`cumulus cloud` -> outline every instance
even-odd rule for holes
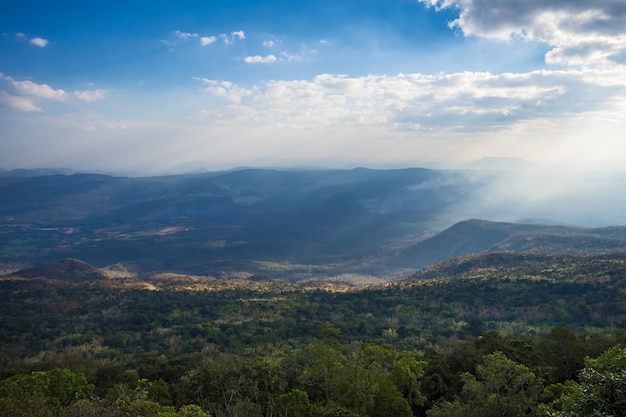
[[[241,40],[246,38],[245,34],[243,30],[238,30],[240,31],[235,31],[231,32],[231,36],[233,39],[237,38]]]
[[[504,0],[418,0],[436,9],[455,8],[459,10],[459,17],[450,23],[451,26],[460,28],[464,34],[497,39],[507,39],[518,38],[549,44],[552,48],[545,57],[547,63],[580,66],[605,66],[626,64],[626,3],[622,0],[596,0],[592,2],[584,0],[530,0],[519,2]]]
[[[73,96],[80,100],[84,102],[89,103],[105,99],[107,96],[107,91],[103,89],[99,89],[95,90],[87,90],[77,91],[73,92]]]
[[[36,111],[40,112],[42,109],[36,106],[30,98],[21,96],[14,96],[2,91],[0,94],[0,103],[12,108],[23,111],[31,112]]]
[[[229,34],[221,34],[219,35],[222,39],[226,45],[231,45],[237,40],[241,40],[246,39],[245,33],[242,29],[238,31],[234,31]]]
[[[50,42],[46,39],[38,37],[37,37],[29,39],[29,43],[30,43],[36,46],[41,47],[46,47],[49,43]]]
[[[275,55],[271,54],[270,55],[264,56],[257,55],[253,56],[248,56],[243,59],[247,63],[272,63],[277,61],[277,59]]]
[[[3,103],[13,108],[24,111],[42,111],[42,108],[35,104],[34,100],[49,100],[65,102],[75,99],[87,103],[105,99],[108,93],[105,89],[87,90],[79,90],[72,92],[67,92],[62,89],[56,89],[47,84],[39,84],[29,80],[16,80],[10,76],[0,73],[0,78],[9,82],[12,92],[2,91]]]
[[[195,79],[205,84],[204,91],[213,95],[224,99],[232,103],[240,103],[245,97],[249,97],[254,93],[254,89],[246,89],[228,81],[220,81],[196,77]]]
[[[28,80],[22,81],[17,81],[13,80],[12,83],[13,87],[20,93],[22,94],[35,96],[47,99],[52,99],[62,101],[66,100],[66,92],[62,89],[55,89],[46,84],[38,84]]]
[[[204,36],[200,38],[200,42],[202,46],[206,46],[211,44],[217,41],[217,37],[215,36]]]
[[[562,117],[596,111],[618,111],[619,98],[626,94],[626,79],[622,71],[596,70],[547,71],[543,70],[526,73],[511,73],[501,74],[466,72],[430,75],[422,74],[400,74],[396,76],[377,76],[349,77],[344,75],[322,74],[310,80],[270,81],[259,87],[247,89],[230,82],[201,79],[207,86],[204,91],[234,103],[246,105],[254,109],[255,118],[273,123],[288,120],[295,125],[307,126],[337,122],[365,126],[383,126],[398,130],[426,131],[430,130],[493,131],[506,128],[525,120],[555,120]]]

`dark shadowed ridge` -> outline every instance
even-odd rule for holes
[[[626,273],[626,253],[619,253],[600,255],[541,254],[523,253],[493,252],[479,255],[472,255],[452,258],[404,277],[398,280],[407,282],[440,279],[471,279],[496,278],[500,279],[513,278],[536,277],[559,280],[574,279],[593,280],[616,276],[623,277]]]
[[[60,280],[70,282],[86,282],[106,279],[105,275],[95,267],[85,262],[75,259],[68,258],[56,263],[40,265],[30,268],[20,270],[10,275],[25,278],[43,278]]]
[[[472,219],[457,223],[438,234],[405,249],[398,256],[398,264],[416,268],[421,268],[453,257],[490,252],[518,252],[548,254],[605,254],[617,252],[626,252],[626,227],[586,228],[533,224],[506,223]]]

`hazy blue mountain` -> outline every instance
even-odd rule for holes
[[[38,168],[36,169],[18,169],[8,170],[0,169],[0,177],[35,177],[49,175],[70,175],[75,172],[69,169],[59,168]]]
[[[432,264],[453,256],[492,251],[515,251],[553,253],[606,253],[625,249],[623,228],[586,229],[536,224],[500,223],[474,220],[457,223],[489,201],[484,194],[496,174],[477,175],[471,172],[421,169],[375,170],[359,168],[351,170],[287,170],[253,169],[141,178],[119,177],[97,174],[6,176],[0,180],[0,262],[6,271],[12,265],[54,263],[66,258],[80,259],[98,267],[120,263],[131,264],[138,272],[167,271],[226,276],[242,272],[292,280],[353,274],[387,276]]]
[[[257,262],[278,262],[296,265],[330,265],[330,274],[368,270],[372,272],[387,268],[380,260],[393,253],[398,241],[419,239],[426,230],[441,229],[451,222],[444,214],[468,194],[473,185],[460,173],[419,169],[386,170],[380,171],[367,169],[290,171],[249,169],[236,171],[144,178],[115,177],[95,174],[56,175],[32,177],[4,177],[0,205],[2,246],[0,262],[54,262],[64,258],[79,258],[97,266],[133,261],[142,271],[167,270],[213,273],[224,264],[249,270]]]

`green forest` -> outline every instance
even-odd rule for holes
[[[626,416],[626,255],[586,256],[529,255],[496,253],[454,259],[399,280],[376,286],[355,286],[327,282],[289,283],[256,276],[235,280],[168,274],[141,277],[107,278],[93,270],[63,267],[61,275],[48,268],[45,276],[15,274],[0,278],[0,416],[380,416]]]

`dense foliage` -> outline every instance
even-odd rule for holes
[[[69,369],[82,366],[72,358],[57,358],[66,368],[14,373],[5,370],[5,378],[0,381],[0,416],[7,416],[241,416],[426,416],[430,417],[479,415],[484,416],[622,416],[626,399],[626,349],[616,345],[594,359],[585,355],[597,347],[582,340],[565,328],[555,328],[544,338],[513,338],[490,332],[479,338],[450,345],[447,350],[400,351],[381,341],[343,346],[328,328],[326,337],[278,357],[250,354],[199,354],[133,358],[128,362],[104,361],[96,356],[81,355],[89,368],[89,375]],[[564,359],[557,362],[551,361],[556,357]]]
[[[0,416],[334,416],[568,416],[623,415],[626,387],[626,279],[623,256],[583,257],[497,254],[457,260],[402,282],[377,287],[357,288],[326,284],[295,285],[256,278],[238,281],[168,275],[139,278],[103,279],[24,277],[4,277],[0,282],[0,372]]]

